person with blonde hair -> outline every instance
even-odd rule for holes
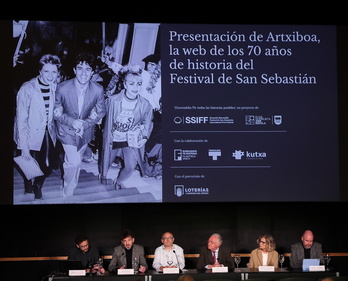
[[[56,149],[57,138],[56,133],[56,124],[53,119],[54,111],[55,96],[57,85],[57,77],[62,64],[58,56],[50,54],[44,54],[39,61],[39,67],[37,76],[23,83],[18,92],[16,98],[16,111],[14,131],[14,140],[22,157],[27,161],[33,158],[37,161],[43,174],[32,179],[28,179],[24,177],[24,189],[25,194],[34,193],[34,200],[43,200],[42,191],[43,185],[46,179],[52,172],[58,161],[58,153]]]
[[[141,90],[143,86],[142,70],[139,65],[128,64],[123,67],[119,73],[120,80],[123,88],[119,94],[113,95],[106,100],[107,106],[107,113],[105,117],[105,123],[103,131],[103,137],[102,158],[99,179],[103,184],[107,184],[107,173],[112,163],[116,157],[121,159],[122,166],[116,178],[113,183],[115,189],[121,189],[126,188],[125,181],[130,178],[138,165],[142,176],[146,176],[146,170],[144,158],[144,146],[148,139],[153,128],[153,111],[150,103],[145,98],[141,96]]]
[[[258,237],[257,242],[258,246],[259,247],[254,249],[251,253],[251,254],[248,265],[249,268],[257,268],[260,266],[274,266],[274,268],[278,268],[278,258],[279,254],[278,253],[275,249],[276,248],[276,244],[275,240],[272,235],[268,234],[264,234],[264,235]]]

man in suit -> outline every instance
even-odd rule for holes
[[[129,269],[133,268],[138,271],[143,273],[147,270],[148,266],[145,258],[143,246],[134,243],[135,239],[133,233],[129,230],[127,230],[122,233],[121,240],[121,245],[115,247],[113,253],[110,263],[108,268],[109,272],[114,272],[119,269]],[[137,264],[135,269],[134,267],[134,262],[138,263]]]
[[[226,247],[222,246],[222,239],[221,234],[215,233],[210,236],[208,241],[207,246],[205,246],[200,249],[200,253],[197,264],[197,269],[211,269],[214,267],[219,267],[226,266],[230,269],[233,269],[234,265],[231,255],[230,250]]]
[[[72,196],[77,186],[83,154],[89,142],[92,140],[94,132],[94,126],[103,118],[106,113],[105,99],[104,98],[103,87],[97,83],[90,80],[95,71],[96,61],[94,54],[82,52],[77,55],[75,65],[73,69],[76,77],[65,81],[58,84],[55,103],[54,117],[57,122],[57,137],[61,142],[65,153],[63,167],[64,170],[62,192],[62,196]]]
[[[293,268],[302,268],[303,259],[320,259],[320,264],[324,264],[323,256],[322,251],[322,246],[319,242],[314,242],[314,235],[312,231],[310,230],[305,230],[301,238],[301,242],[296,243],[291,245],[290,266]]]

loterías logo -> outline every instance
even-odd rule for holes
[[[174,194],[179,197],[181,197],[184,193],[184,185],[174,185]]]
[[[180,197],[184,195],[201,195],[206,196],[204,195],[209,195],[209,188],[207,187],[184,187],[184,185],[174,185],[174,194],[178,197]]]

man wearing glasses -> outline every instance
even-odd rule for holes
[[[100,257],[98,250],[94,247],[89,244],[89,240],[86,234],[80,234],[75,237],[75,245],[76,247],[71,248],[69,252],[68,259],[69,260],[71,260],[80,261],[83,267],[87,269],[92,269],[94,273],[99,272],[103,275],[105,273],[105,269],[103,267],[99,267],[97,264]]]
[[[163,271],[163,268],[179,268],[180,271],[185,267],[185,263],[184,252],[183,248],[174,243],[174,238],[173,234],[169,232],[162,233],[161,243],[163,244],[155,249],[154,258],[152,266],[157,271]]]
[[[222,239],[221,234],[215,233],[209,237],[208,241],[207,246],[202,247],[200,250],[200,255],[197,264],[197,269],[211,269],[214,267],[220,267],[225,266],[229,268],[229,269],[233,269],[234,266],[230,250],[226,247],[222,246]]]

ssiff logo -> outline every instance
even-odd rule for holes
[[[234,150],[236,151],[232,153],[232,156],[237,160],[241,160],[242,156],[244,156],[244,152],[240,150]]]

